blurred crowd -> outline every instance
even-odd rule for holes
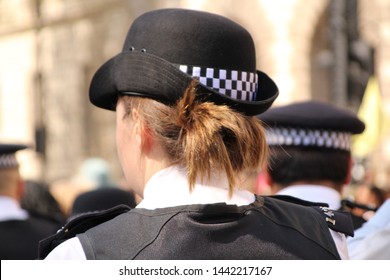
[[[109,164],[101,158],[92,158],[85,160],[75,175],[66,180],[56,181],[49,185],[47,182],[23,179],[18,170],[19,166],[14,155],[19,150],[27,147],[21,145],[5,144],[0,144],[0,163],[7,154],[7,162],[11,156],[14,164],[0,164],[0,259],[28,260],[38,259],[38,246],[40,241],[54,234],[68,222],[80,215],[109,209],[118,205],[125,205],[131,208],[135,207],[139,199],[123,181],[115,182],[111,176]]]

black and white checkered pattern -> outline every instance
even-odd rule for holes
[[[258,78],[256,73],[246,72],[241,71],[220,69],[212,68],[206,68],[195,66],[183,65],[179,65],[179,69],[183,72],[194,77],[198,77],[200,83],[214,89],[220,93],[228,96],[232,98],[244,101],[251,101],[256,100],[256,95],[258,82]]]
[[[351,133],[345,132],[332,131],[324,130],[315,130],[294,128],[284,127],[278,127],[274,128],[266,128],[266,137],[268,145],[273,146],[285,145],[286,146],[310,146],[326,148],[333,149],[339,149],[349,151],[351,148]]]
[[[14,154],[4,154],[0,155],[0,169],[2,169],[18,167],[18,163],[16,158]]]

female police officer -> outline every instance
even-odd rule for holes
[[[117,259],[336,259],[340,258],[324,217],[319,207],[308,207],[279,198],[257,197],[250,191],[267,156],[267,148],[262,126],[254,116],[268,109],[277,96],[277,87],[267,75],[257,70],[254,44],[250,35],[244,28],[229,19],[209,13],[180,9],[163,9],[145,13],[136,19],[129,30],[122,52],[107,62],[95,73],[89,90],[92,104],[105,109],[116,110],[116,135],[118,155],[126,178],[143,200],[135,209],[120,214],[118,208],[69,224],[54,237],[41,244],[41,257],[45,257],[51,249],[69,237],[73,237],[54,249],[46,258]],[[85,223],[93,225],[91,229],[75,230]]]

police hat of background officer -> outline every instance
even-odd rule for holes
[[[20,150],[26,149],[27,147],[26,145],[14,144],[0,144],[0,169],[4,169],[15,168],[19,166],[19,165],[16,158],[15,153]]]
[[[109,60],[98,69],[91,82],[89,96],[93,104],[104,109],[115,110],[118,95],[126,95],[146,97],[153,99],[168,105],[173,105],[180,99],[193,77],[198,77],[199,83],[197,90],[197,96],[203,100],[211,101],[217,104],[225,104],[236,110],[248,115],[257,115],[268,109],[276,98],[278,94],[278,89],[274,82],[263,72],[256,70],[256,57],[254,43],[249,33],[241,26],[225,17],[205,12],[181,9],[162,9],[145,13],[134,21],[127,35],[122,52]]]
[[[106,210],[119,205],[126,205],[133,209],[136,205],[134,194],[125,190],[114,187],[101,187],[101,188],[85,192],[77,196],[73,203],[70,218],[74,218],[82,214]]]
[[[364,131],[365,125],[356,115],[351,112],[326,103],[314,101],[306,101],[278,107],[272,108],[258,117],[265,125],[266,131],[267,142],[269,146],[289,146],[312,147],[350,151],[351,141],[352,134],[359,134]]]

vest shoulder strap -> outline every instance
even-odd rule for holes
[[[319,212],[325,221],[329,228],[337,232],[339,232],[349,236],[354,236],[354,230],[353,221],[350,212],[341,210],[336,210],[330,209],[328,203],[306,201],[298,198],[286,195],[275,195],[271,197],[281,200],[300,205],[307,206],[314,208],[318,212]]]
[[[110,220],[119,215],[128,212],[131,208],[125,205],[119,205],[114,207],[107,210],[93,212],[89,212],[76,217],[71,220],[67,223],[55,234],[40,241],[39,246],[38,259],[43,259],[56,247],[65,241],[76,236],[78,234],[83,233],[89,229]]]

